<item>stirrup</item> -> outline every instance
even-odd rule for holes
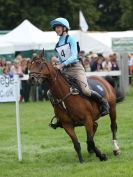
[[[57,118],[56,117],[55,115],[51,120],[49,124],[49,127],[55,129],[58,127],[59,127]],[[55,121],[56,119],[56,123]]]
[[[71,86],[70,91],[72,95],[78,95],[79,94],[79,90],[75,88],[72,88]]]

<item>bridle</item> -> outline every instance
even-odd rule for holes
[[[30,77],[35,79],[35,81],[39,83],[39,80],[42,79],[44,80],[46,78],[41,71],[42,71],[43,67],[44,63],[45,64],[50,74],[50,69],[46,60],[42,58],[41,59],[36,57],[34,57],[31,61],[29,69],[30,71],[31,67],[34,63],[39,64],[39,72],[30,72],[29,75]],[[49,76],[48,78],[47,76],[47,80],[51,80],[53,83],[54,85],[55,83],[55,82],[57,79],[59,73],[60,72],[55,69],[56,73],[55,77],[53,78]],[[27,65],[28,67],[28,62]]]

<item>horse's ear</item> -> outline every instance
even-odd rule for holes
[[[39,55],[39,58],[43,58],[44,56],[44,47],[43,49]]]

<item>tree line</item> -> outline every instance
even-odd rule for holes
[[[79,10],[82,10],[83,13],[89,26],[89,30],[92,31],[100,30],[101,31],[110,31],[129,30],[133,30],[133,9],[132,0],[76,0],[40,0],[42,1],[36,0],[0,0],[0,30],[10,30],[18,25],[25,19],[29,20],[35,25],[41,29],[45,31],[50,30],[50,26],[49,24],[51,20],[57,17],[65,17],[70,21],[71,29],[79,29]]]

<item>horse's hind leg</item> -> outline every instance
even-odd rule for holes
[[[94,151],[97,157],[100,157],[98,158],[102,161],[108,160],[107,159],[106,155],[101,153],[101,152],[95,145],[93,138],[93,120],[92,122],[89,118],[85,123],[86,130],[87,134],[87,146],[88,152],[90,148]]]
[[[94,122],[93,125],[93,139],[94,137],[94,136],[96,132],[98,127],[98,123],[96,122]],[[92,148],[91,150],[91,147],[87,147],[88,151],[88,152],[93,153],[94,152]]]
[[[81,151],[81,147],[79,141],[78,143],[78,139],[75,133],[74,128],[72,125],[64,124],[63,123],[63,127],[68,135],[69,135],[73,143],[75,151],[76,151],[80,162],[81,163],[85,162],[84,161],[82,157]]]
[[[116,137],[117,130],[116,115],[116,106],[110,106],[110,115],[111,125],[110,125],[112,133],[112,146],[114,155],[119,155],[120,151]]]

